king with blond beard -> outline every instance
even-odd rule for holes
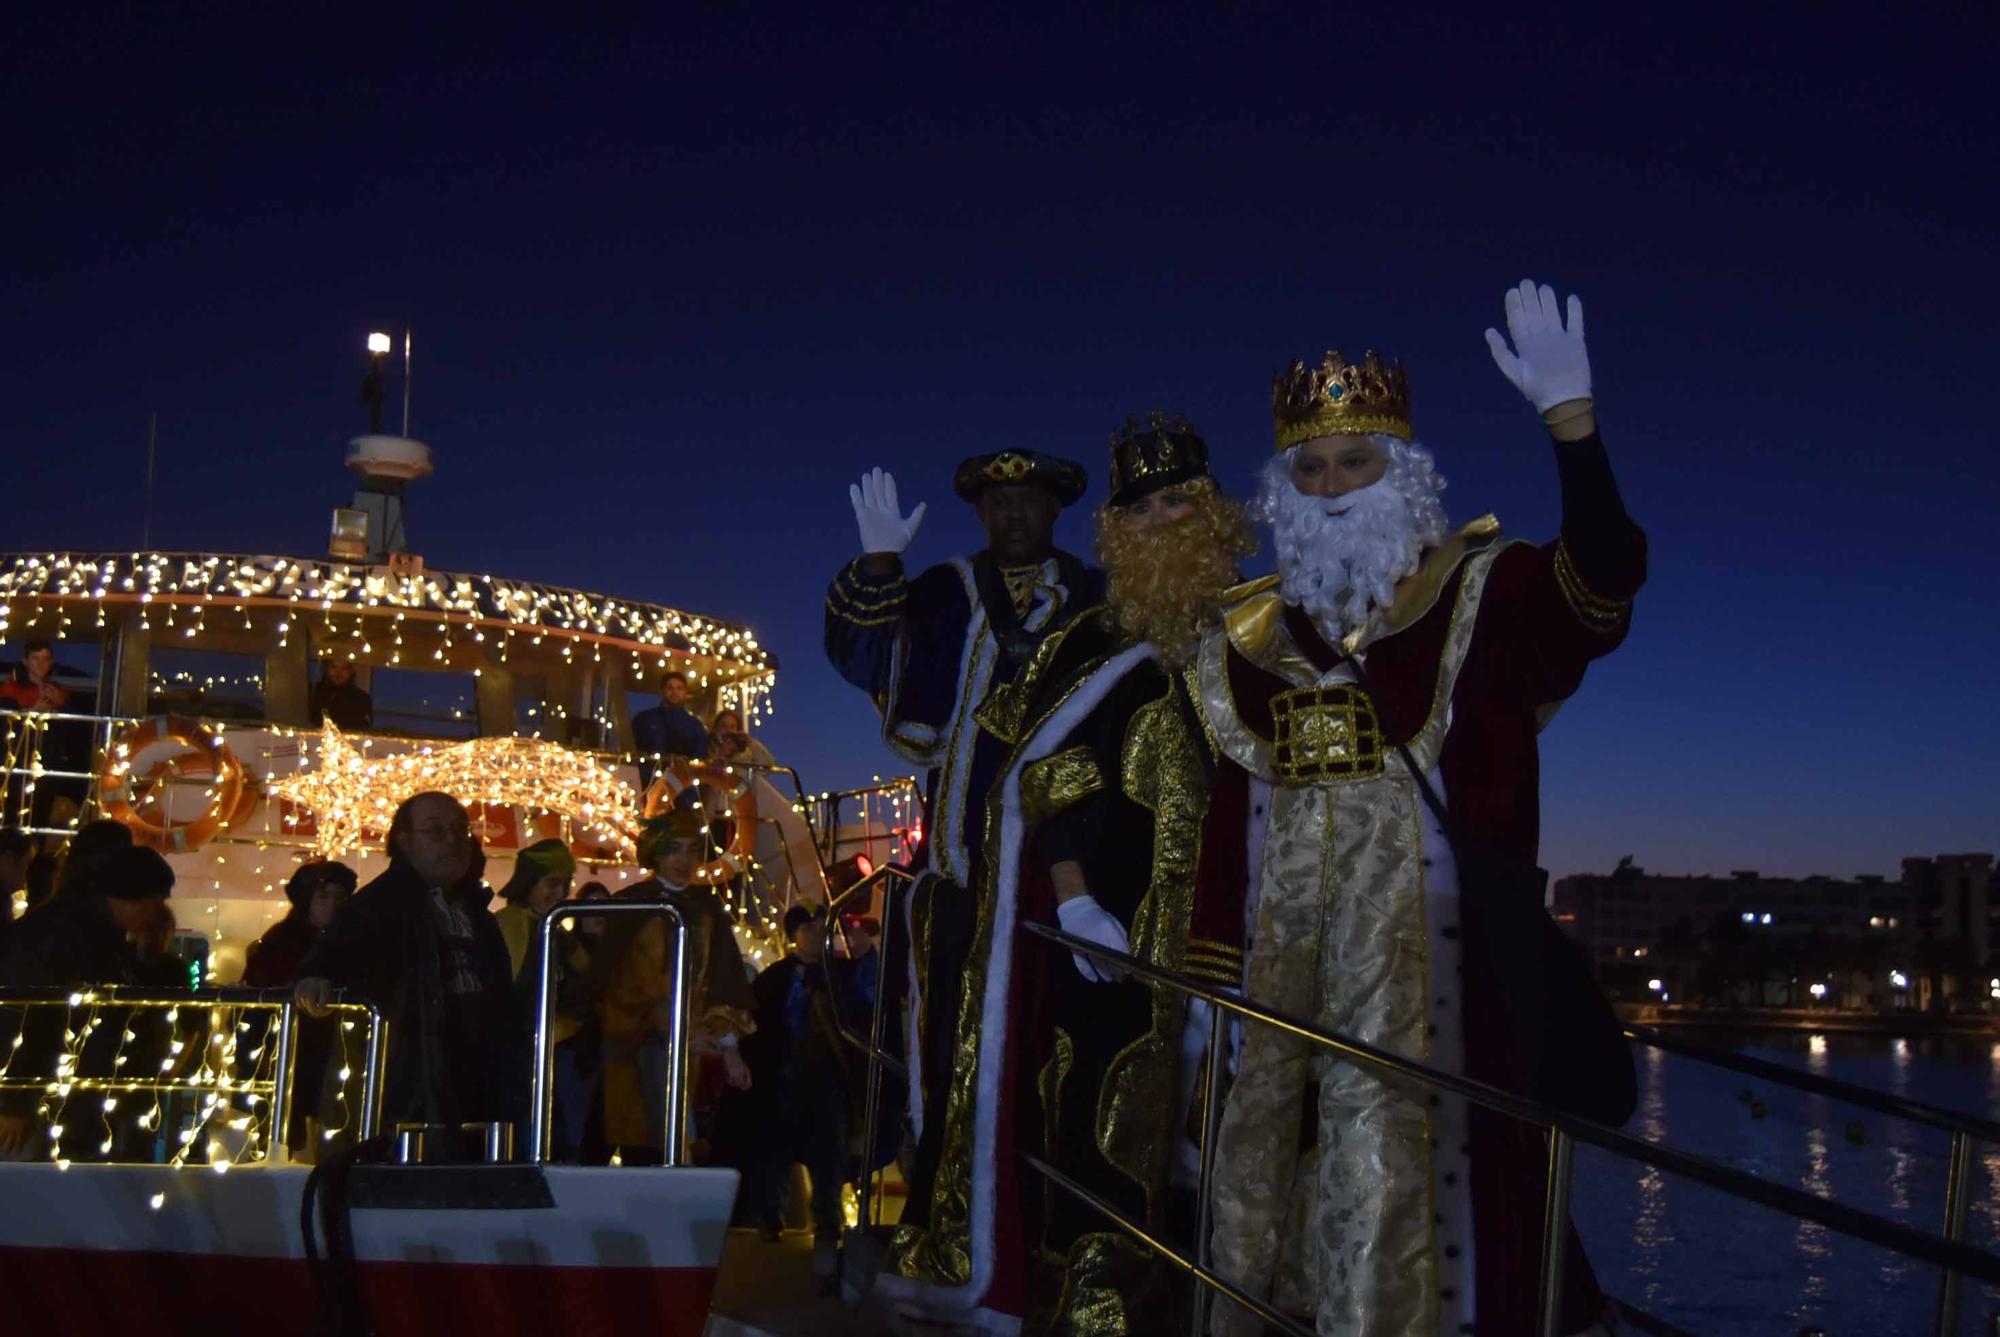
[[[1241,977],[1244,806],[1248,785],[1241,771],[1211,755],[1190,690],[1193,655],[1255,545],[1243,505],[1218,493],[1201,436],[1182,419],[1155,413],[1113,434],[1110,500],[1097,513],[1099,555],[1107,570],[1107,600],[1046,640],[1022,674],[978,711],[979,726],[1011,747],[987,806],[978,931],[968,968],[963,1012],[982,1024],[961,1028],[944,1141],[969,1151],[969,1169],[934,1196],[931,1227],[953,1226],[971,1274],[989,1283],[962,1327],[1104,1334],[1158,1332],[1179,1291],[1092,1209],[1020,1169],[1023,1153],[1035,1155],[1153,1229],[1165,1222],[1171,1168],[1183,1154],[1179,1078],[1185,1006],[1177,996],[1018,930],[1038,921],[1149,963],[1233,987]],[[993,1296],[1025,1295],[1025,1313],[1006,1312]],[[1208,836],[1210,815],[1224,813],[1222,834]]]
[[[1275,447],[1254,510],[1275,536],[1278,574],[1239,592],[1196,656],[1197,697],[1222,752],[1252,776],[1247,997],[1262,1006],[1422,1063],[1615,1124],[1631,1112],[1631,1060],[1615,1020],[1541,907],[1537,735],[1594,661],[1622,643],[1645,567],[1645,538],[1627,516],[1596,426],[1580,302],[1570,298],[1567,322],[1551,288],[1524,283],[1506,295],[1508,337],[1486,332],[1499,369],[1539,410],[1552,439],[1562,498],[1561,537],[1543,546],[1507,541],[1490,515],[1452,532],[1438,498],[1444,483],[1411,430],[1409,382],[1402,368],[1375,356],[1294,363],[1274,384]],[[1510,1336],[1537,1332],[1545,1154],[1541,1131],[1414,1085],[1390,1084],[1275,1027],[1247,1025],[1215,1144],[1213,1267],[1251,1297],[1342,1337]],[[1603,1305],[1573,1231],[1561,1257],[1560,1332],[1601,1331]],[[1220,1299],[1210,1331],[1236,1336],[1264,1331],[1261,1317]]]

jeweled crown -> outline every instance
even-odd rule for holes
[[[1298,360],[1273,380],[1273,404],[1276,446],[1280,452],[1307,440],[1326,435],[1385,433],[1411,441],[1410,391],[1407,374],[1401,364],[1386,362],[1372,349],[1360,363],[1350,363],[1339,351],[1329,351],[1317,367]]]

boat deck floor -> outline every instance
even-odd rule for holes
[[[852,1302],[853,1286],[846,1301],[812,1272],[813,1245],[811,1231],[786,1231],[778,1243],[766,1243],[755,1230],[731,1229],[727,1236],[706,1332],[707,1337],[849,1337],[853,1334],[878,1334],[894,1330],[891,1318],[873,1304]],[[851,1268],[863,1264],[852,1248],[846,1261]]]

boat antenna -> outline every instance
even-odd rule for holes
[[[404,342],[404,358],[405,368],[402,425],[402,435],[407,439],[410,430],[412,368],[412,330],[406,323]]]
[[[157,409],[151,412],[149,419],[141,547],[142,551],[150,549],[150,530],[155,474],[157,427]]]

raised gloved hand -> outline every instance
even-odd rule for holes
[[[1584,320],[1580,298],[1569,296],[1567,329],[1553,288],[1524,279],[1518,288],[1509,289],[1505,297],[1508,338],[1489,327],[1485,338],[1502,373],[1543,414],[1560,403],[1592,397],[1591,377],[1584,337]]]
[[[1057,906],[1057,917],[1064,932],[1121,953],[1129,953],[1129,937],[1123,925],[1091,896],[1086,894],[1060,902]],[[1072,952],[1072,959],[1079,973],[1089,982],[1113,982],[1124,977],[1112,965]]]
[[[919,503],[906,518],[900,512],[895,481],[893,476],[878,467],[864,474],[858,484],[850,485],[850,495],[864,554],[900,554],[908,547],[921,523],[926,509],[926,503]]]

